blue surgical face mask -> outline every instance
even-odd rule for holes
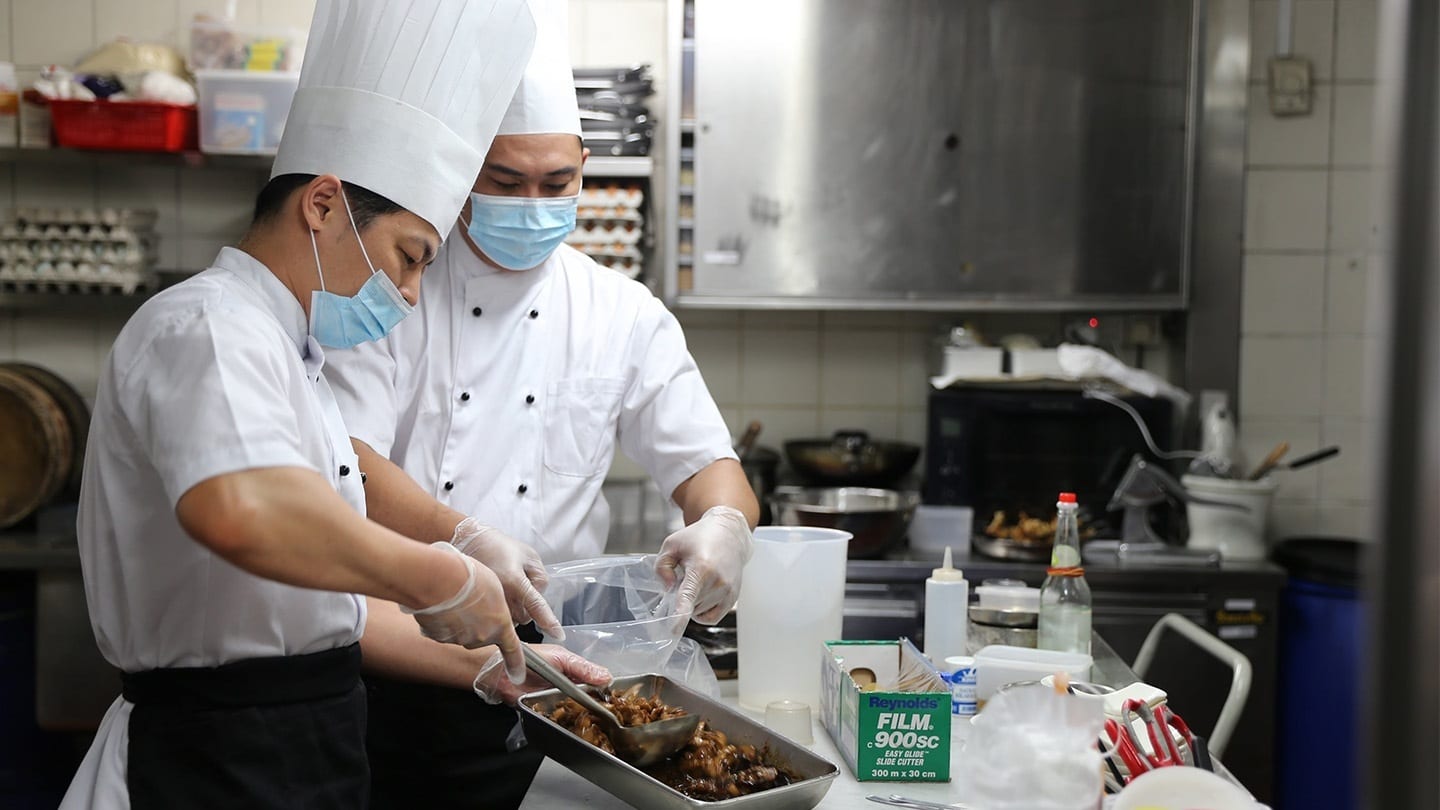
[[[470,221],[467,225],[467,233],[488,258],[501,267],[510,270],[526,270],[539,266],[557,249],[575,228],[578,196],[538,198],[496,196],[472,193]]]
[[[325,291],[314,230],[310,232],[321,289],[313,292],[310,313],[310,334],[324,347],[340,349],[351,348],[361,343],[381,339],[414,309],[386,274],[376,269],[369,259],[348,204],[342,192],[342,199],[371,276],[353,296],[343,296]]]

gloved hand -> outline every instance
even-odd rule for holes
[[[498,529],[487,526],[472,518],[466,518],[455,527],[451,545],[488,567],[500,580],[514,623],[521,626],[533,620],[539,629],[551,638],[564,640],[564,630],[541,594],[549,580],[541,559],[531,547],[509,537]]]
[[[443,541],[431,544],[448,550],[464,561],[469,573],[466,582],[452,598],[422,610],[401,606],[405,613],[414,615],[425,637],[444,643],[452,643],[471,648],[494,644],[499,648],[508,677],[516,684],[524,680],[526,669],[519,640],[498,578],[479,562],[465,555],[449,543]]]
[[[742,570],[753,551],[753,539],[746,517],[737,508],[722,505],[711,508],[696,522],[671,534],[663,543],[656,564],[656,571],[667,587],[674,587],[678,568],[684,571],[675,608],[676,613],[692,612],[695,620],[705,624],[715,624],[733,606],[738,596]]]
[[[477,695],[490,704],[516,705],[520,696],[533,691],[550,688],[551,684],[527,670],[528,679],[517,684],[500,675],[502,656],[494,655],[482,668],[474,680],[473,688]],[[577,684],[600,686],[608,685],[613,679],[608,669],[585,659],[560,646],[545,644],[530,645],[553,665]]]

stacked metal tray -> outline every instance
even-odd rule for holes
[[[838,772],[836,765],[719,702],[655,674],[617,678],[611,689],[619,693],[640,683],[640,692],[702,717],[711,727],[725,734],[731,743],[768,746],[775,759],[802,778],[792,784],[718,802],[690,798],[638,769],[588,743],[548,718],[549,711],[566,698],[555,689],[525,695],[518,703],[524,728],[530,743],[538,746],[550,757],[587,780],[633,806],[650,810],[699,810],[703,808],[744,808],[748,810],[809,810],[820,803]]]
[[[574,74],[584,143],[594,154],[616,156],[644,156],[650,153],[655,125],[645,100],[654,92],[648,64],[628,67],[575,69]]]

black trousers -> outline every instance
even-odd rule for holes
[[[128,726],[127,784],[132,808],[140,810],[155,808],[273,808],[284,810],[362,810],[368,806],[369,775],[364,748],[366,700],[359,674],[360,652],[357,644],[310,655],[246,660],[216,668],[155,670],[124,675],[124,695],[135,704]]]
[[[377,810],[411,810],[415,808],[506,810],[519,807],[544,757],[531,746],[510,753],[505,742],[518,721],[517,711],[509,706],[484,704],[473,692],[366,675],[369,708],[368,752],[371,769],[371,806]],[[518,629],[522,641],[537,642],[540,636],[528,627]]]

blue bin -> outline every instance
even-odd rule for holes
[[[1310,538],[1284,541],[1276,550],[1275,561],[1289,570],[1290,577],[1280,599],[1277,741],[1277,810],[1350,810],[1358,807],[1358,769],[1356,741],[1363,617],[1358,587],[1361,542],[1346,539]]]
[[[74,745],[65,735],[44,732],[36,725],[35,688],[35,617],[33,577],[26,575],[0,575],[0,808],[7,810],[49,810],[57,806],[74,771],[75,760]]]

